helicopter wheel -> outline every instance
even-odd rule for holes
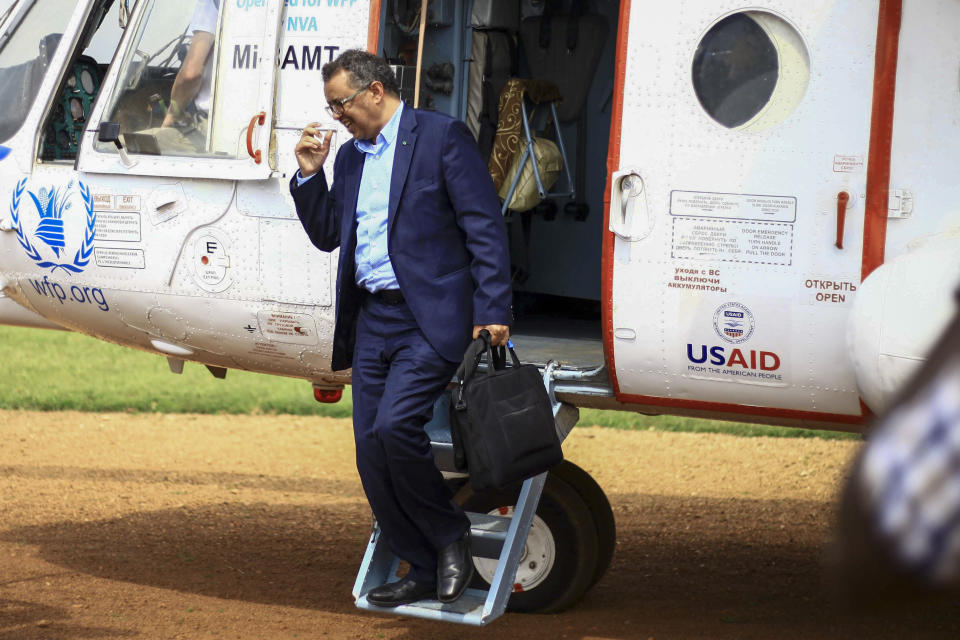
[[[580,467],[563,462],[548,475],[514,583],[514,591],[508,603],[508,611],[547,613],[560,611],[574,605],[604,572],[612,554],[611,536],[612,510],[609,520],[600,525],[587,499],[582,496],[583,486],[597,485]],[[456,499],[465,510],[503,516],[511,514],[520,491],[520,483],[501,490],[476,493],[468,483],[457,494]],[[477,570],[472,587],[487,590],[497,568],[497,560],[473,558]],[[601,543],[598,534],[603,529],[605,542]],[[569,464],[572,469],[557,470]],[[583,483],[584,475],[590,482]]]
[[[574,488],[580,495],[590,510],[597,529],[598,549],[597,565],[590,586],[592,587],[604,574],[608,568],[613,556],[616,543],[616,528],[614,516],[610,503],[599,484],[583,469],[571,462],[565,460],[549,472],[555,475]]]

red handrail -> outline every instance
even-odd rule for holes
[[[246,141],[248,153],[255,161],[259,165],[262,161],[262,157],[260,149],[254,151],[252,141],[253,131],[255,124],[263,125],[265,122],[265,112],[261,112],[252,118],[248,126]]]

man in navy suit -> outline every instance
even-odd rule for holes
[[[439,395],[451,379],[469,342],[486,328],[495,344],[505,344],[509,336],[511,294],[507,237],[492,179],[465,124],[442,114],[415,110],[401,103],[396,77],[383,59],[361,50],[350,50],[322,68],[327,109],[355,138],[340,148],[334,162],[332,185],[329,189],[322,167],[329,151],[332,131],[320,138],[317,122],[305,127],[295,150],[300,170],[290,184],[299,218],[314,245],[325,252],[340,248],[332,369],[352,368],[353,414],[358,470],[371,507],[392,550],[412,567],[404,578],[369,591],[367,601],[382,606],[395,606],[433,596],[447,603],[460,597],[473,575],[468,519],[452,498],[433,460],[429,440],[423,428]]]

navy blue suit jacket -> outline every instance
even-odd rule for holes
[[[461,361],[475,325],[512,323],[509,254],[505,226],[492,181],[472,136],[464,123],[439,113],[415,110],[405,106],[400,119],[391,182],[388,214],[388,252],[399,286],[424,336],[441,356],[451,361]],[[342,145],[335,159],[332,187],[328,188],[324,172],[298,187],[295,175],[290,185],[300,221],[314,245],[325,252],[340,248],[337,282],[337,306],[332,361],[333,371],[350,368],[354,353],[356,320],[363,297],[355,282],[356,206],[365,155],[350,143]]]

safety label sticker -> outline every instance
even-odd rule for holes
[[[141,197],[138,195],[117,195],[115,198],[115,208],[119,211],[141,211]]]
[[[141,219],[139,213],[98,211],[95,226],[95,240],[101,241],[141,242]]]
[[[835,154],[833,162],[833,171],[839,173],[859,173],[863,171],[865,166],[864,160],[864,156],[860,155],[845,155]]]
[[[102,247],[96,247],[94,251],[96,263],[99,267],[122,268],[145,269],[145,260],[144,251],[139,249],[110,248]]]
[[[782,196],[685,191],[673,190],[670,197],[670,213],[674,216],[686,216],[718,218],[740,220],[753,220],[775,222],[794,222],[796,218],[797,198],[790,196]]]
[[[773,223],[731,220],[718,220],[699,218],[674,218],[671,243],[671,258],[691,259],[776,265],[791,265],[794,225],[787,223]]]
[[[252,355],[258,357],[267,357],[275,359],[288,360],[294,360],[293,356],[285,353],[279,349],[277,345],[271,342],[261,342],[257,341],[249,352]]]
[[[303,314],[260,311],[257,316],[260,329],[262,334],[269,339],[280,342],[300,344],[318,344],[318,338],[315,321],[311,316]]]
[[[110,211],[114,209],[114,202],[112,194],[101,194],[95,193],[92,194],[94,207],[96,211]]]

